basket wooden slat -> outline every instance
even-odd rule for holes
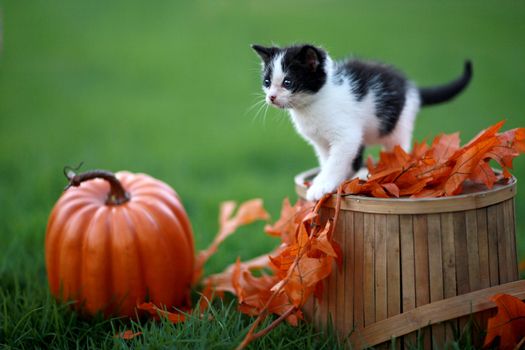
[[[400,250],[399,229],[400,231],[399,222],[399,215],[390,215],[386,217],[387,224],[386,227],[387,243],[386,241],[387,251],[387,291],[388,295],[387,299],[388,305],[388,311],[387,316],[389,317],[401,313],[401,307],[400,303],[401,297],[400,286],[401,288],[400,278],[401,274],[400,269]]]
[[[444,299],[450,298],[457,295],[456,280],[456,270],[455,247],[454,236],[453,213],[444,213],[440,214],[441,224],[441,241],[443,265],[443,295]],[[454,339],[454,334],[451,327],[445,327],[445,335],[443,341],[444,343]],[[450,322],[456,326],[457,326],[457,321]]]
[[[363,272],[364,276],[364,284],[363,288],[364,300],[364,325],[366,326],[375,323],[375,306],[376,308],[375,299],[375,288],[374,243],[374,215],[365,212],[364,217],[364,268]]]
[[[415,267],[414,263],[415,258],[414,255],[413,216],[404,214],[400,216],[400,232],[402,277],[401,281],[402,305],[402,311],[406,312],[416,308]],[[405,337],[406,342],[414,344],[416,343],[416,334],[410,334]]]
[[[347,290],[353,286],[354,303],[354,307],[352,311],[354,321],[353,326],[344,329],[362,328],[365,324],[364,313],[365,306],[364,287],[364,272],[365,274],[364,265],[364,214],[359,212],[352,212],[354,219],[353,233],[354,239],[354,243],[353,250],[348,246],[347,254],[344,258],[346,261],[353,251],[354,260],[354,270],[346,275],[346,283]],[[350,224],[347,228],[351,230]]]
[[[498,235],[493,233],[497,232],[497,206],[491,206],[486,208],[487,212],[487,230],[491,233],[488,237],[489,245],[489,264],[490,282],[491,286],[499,284],[499,273],[498,250]]]
[[[486,208],[481,208],[476,210],[477,228],[478,239],[479,255],[479,276],[480,288],[486,288],[490,286],[490,264],[483,264],[484,260],[489,262],[489,248],[487,228],[487,223]]]

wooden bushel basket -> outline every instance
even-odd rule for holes
[[[519,281],[515,236],[515,221],[514,198],[516,191],[516,179],[512,178],[508,183],[495,185],[491,190],[472,184],[465,184],[464,194],[452,197],[421,199],[384,199],[359,196],[347,196],[343,199],[337,225],[334,230],[334,238],[341,246],[343,253],[343,269],[336,269],[325,282],[322,300],[313,300],[305,306],[305,313],[318,327],[323,328],[330,320],[342,340],[349,336],[352,347],[358,349],[377,345],[395,338],[399,349],[416,343],[416,332],[421,329],[425,348],[429,349],[435,345],[440,349],[449,340],[453,339],[453,329],[461,330],[473,314],[476,322],[485,329],[488,317],[493,313],[495,305],[489,299],[493,294],[504,293],[525,299],[525,281]],[[298,175],[295,180],[297,194],[304,199],[306,191],[305,183],[317,173],[315,169]],[[322,209],[321,214],[325,219],[333,216],[336,199],[335,194]]]

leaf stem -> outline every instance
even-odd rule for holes
[[[275,320],[268,326],[264,329],[254,334],[252,340],[255,339],[259,338],[267,334],[294,312],[298,310],[296,306],[292,306],[283,314],[278,318]]]

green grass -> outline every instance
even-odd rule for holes
[[[114,330],[122,326],[121,321],[82,320],[64,306],[56,305],[47,292],[43,247],[47,216],[65,184],[61,168],[84,161],[86,168],[124,169],[147,173],[172,185],[180,193],[194,226],[197,248],[204,248],[215,233],[218,204],[225,199],[243,200],[261,196],[275,218],[284,197],[294,198],[292,176],[316,164],[311,148],[297,136],[283,112],[269,109],[265,118],[250,109],[260,92],[259,61],[249,47],[251,43],[313,42],[324,45],[337,58],[352,53],[394,64],[423,85],[444,82],[459,74],[464,58],[473,59],[475,77],[467,92],[451,104],[423,110],[416,125],[415,139],[430,138],[440,132],[460,131],[465,141],[477,131],[503,118],[509,119],[506,128],[525,126],[524,102],[525,46],[521,43],[525,34],[524,2],[446,1],[347,2],[343,1],[202,1],[52,1],[27,1],[0,1],[3,34],[0,70],[0,343],[17,348],[127,347],[127,343],[113,341]],[[144,324],[145,336],[131,343],[135,346],[161,348],[168,346],[232,348],[250,321],[226,307],[218,306],[217,324],[195,319],[186,327],[151,323]],[[207,272],[217,272],[237,257],[246,258],[269,251],[277,242],[261,233],[262,225],[254,225],[226,242],[221,252],[210,261]],[[282,326],[254,347],[334,347],[333,338],[320,336],[305,325],[298,329]],[[521,258],[525,257],[525,197],[519,191],[517,198],[518,245]],[[525,156],[515,161],[515,176],[525,179]],[[205,343],[208,333],[215,341]]]

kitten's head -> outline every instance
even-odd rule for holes
[[[311,99],[312,95],[319,91],[325,83],[327,75],[325,65],[327,59],[327,55],[325,51],[312,45],[299,45],[282,48],[274,47],[265,47],[258,45],[252,45],[252,47],[261,58],[263,65],[263,90],[266,95],[266,102],[269,104],[279,108],[298,108],[307,105]]]

